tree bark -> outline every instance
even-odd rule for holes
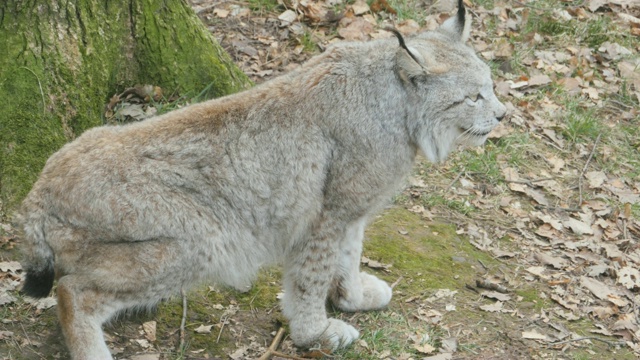
[[[196,94],[206,88],[206,97],[216,97],[235,92],[250,85],[250,81],[232,62],[230,58],[212,38],[207,30],[184,0],[1,0],[0,5],[0,214],[14,208],[28,191],[40,172],[47,158],[64,144],[88,128],[103,124],[103,110],[110,96],[136,84],[150,84],[160,86],[166,94]]]

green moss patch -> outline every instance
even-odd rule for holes
[[[427,222],[418,215],[401,208],[391,208],[371,224],[367,230],[364,251],[365,256],[383,263],[392,265],[390,269],[390,274],[375,274],[393,283],[399,276],[403,276],[403,280],[398,283],[397,289],[413,293],[444,288],[452,289],[462,289],[468,283],[472,283],[480,265],[478,259],[487,265],[497,263],[490,256],[477,250],[465,239],[456,234],[455,226],[446,224]]]

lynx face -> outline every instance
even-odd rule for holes
[[[398,57],[401,75],[407,78],[407,89],[415,94],[409,98],[421,99],[420,103],[414,104],[416,111],[413,127],[416,143],[429,160],[434,162],[443,161],[457,145],[477,146],[483,144],[491,131],[505,115],[506,107],[498,100],[494,94],[490,68],[477,56],[472,48],[464,43],[468,36],[468,29],[457,29],[455,21],[459,19],[450,19],[437,31],[425,33],[407,43],[408,49],[414,57],[410,59],[400,53]]]

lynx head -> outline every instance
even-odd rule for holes
[[[507,109],[496,97],[493,90],[490,68],[477,56],[472,48],[466,44],[470,31],[470,20],[466,13],[462,0],[458,0],[458,14],[447,20],[435,31],[425,32],[409,40],[406,44],[399,33],[394,32],[400,41],[401,48],[396,52],[396,69],[407,92],[410,111],[407,126],[415,143],[431,162],[443,161],[458,144],[476,146],[484,143],[489,133],[505,115]]]

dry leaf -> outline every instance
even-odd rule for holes
[[[522,333],[522,337],[526,339],[537,340],[547,340],[547,336],[539,333],[537,331],[533,330],[534,331],[523,331]]]
[[[148,354],[144,354],[134,355],[129,358],[132,360],[159,360],[160,358],[160,354],[154,353],[146,353]]]
[[[424,344],[420,345],[414,345],[413,348],[419,352],[425,354],[429,354],[433,353],[436,349],[432,346],[428,344]]]
[[[145,333],[145,338],[151,342],[155,342],[156,340],[156,328],[157,324],[156,321],[150,321],[142,324],[143,329]]]
[[[285,27],[292,24],[297,18],[297,14],[292,10],[288,9],[278,16],[278,18],[281,22],[281,27]]]
[[[229,15],[230,11],[225,9],[217,8],[216,7],[213,11],[213,14],[217,17],[221,18],[225,18]]]
[[[503,302],[499,301],[497,301],[497,302],[493,304],[485,305],[480,306],[480,309],[489,312],[499,312],[503,310]]]
[[[607,177],[605,173],[601,171],[593,171],[585,173],[585,176],[589,183],[589,187],[592,188],[600,188],[605,181],[607,181]]]
[[[590,313],[601,319],[607,319],[614,315],[616,312],[612,307],[596,306],[594,307],[590,307],[584,308],[585,312]]]
[[[370,11],[370,8],[368,4],[363,0],[356,0],[356,1],[352,6],[351,4],[351,8],[356,16],[365,14],[366,13]]]
[[[134,343],[135,342],[140,346],[145,349],[150,347],[151,345],[148,340],[144,339],[134,339]]]
[[[577,311],[578,309],[577,305],[573,303],[571,303],[562,298],[559,295],[551,293],[550,298],[565,308],[573,311]]]
[[[415,33],[420,30],[420,25],[414,20],[410,19],[402,21],[398,25],[397,23],[396,29],[402,33],[406,35]]]
[[[370,259],[364,256],[362,256],[361,261],[361,263],[372,269],[379,270],[389,271],[389,268],[392,266],[389,264],[383,264],[375,260]]]
[[[640,58],[637,58],[630,61],[625,60],[620,62],[618,65],[618,69],[621,77],[634,85],[636,91],[640,91]]]
[[[482,296],[490,298],[504,302],[505,301],[511,300],[511,296],[510,295],[494,291],[482,291],[481,294]]]
[[[640,288],[640,271],[634,267],[626,266],[617,271],[617,282],[621,284],[627,288],[631,290],[635,288]]]
[[[564,88],[567,92],[571,94],[575,94],[580,92],[580,87],[582,83],[582,81],[581,81],[576,78],[563,78],[558,81]]]
[[[580,279],[581,285],[583,286],[593,293],[597,297],[602,300],[610,301],[611,302],[618,306],[624,306],[628,305],[628,301],[620,297],[617,292],[609,287],[603,283],[597,280],[583,276],[581,276]]]
[[[5,272],[19,273],[17,272],[23,269],[20,263],[16,261],[8,261],[6,262],[0,262],[0,271]]]
[[[608,269],[608,265],[604,264],[598,264],[600,265],[595,265],[587,267],[585,270],[586,270],[586,274],[591,277],[596,277],[601,275],[605,273]]]
[[[451,353],[442,353],[437,355],[425,357],[421,360],[452,360],[453,358],[453,354]]]
[[[369,36],[375,29],[374,25],[360,17],[352,18],[348,18],[344,17],[340,24],[347,24],[338,30],[339,35],[346,40],[367,40]]]
[[[458,348],[458,342],[457,338],[453,337],[448,337],[450,338],[445,338],[441,340],[441,347],[440,351],[451,352],[456,352]]]
[[[249,347],[247,346],[243,346],[237,349],[235,349],[237,350],[228,356],[233,360],[239,360],[246,359],[247,352]]]
[[[56,305],[57,304],[57,300],[55,297],[51,297],[36,299],[31,298],[27,297],[26,299],[25,297],[25,302],[36,306],[36,308],[42,310],[50,308]]]
[[[9,294],[9,293],[2,291],[4,292],[0,292],[0,306],[13,303],[13,302],[17,301],[17,298],[12,295]]]
[[[514,51],[514,45],[504,39],[500,39],[498,44],[497,49],[495,52],[495,56],[501,58],[511,58]]]
[[[561,310],[555,310],[554,313],[559,316],[569,321],[575,321],[580,319],[580,316],[575,315],[573,312],[568,312]]]
[[[548,279],[548,276],[544,275],[544,273],[546,270],[547,269],[543,266],[533,266],[528,268],[527,267],[526,271],[543,279]]]
[[[561,159],[554,156],[550,156],[545,159],[553,168],[551,171],[555,173],[559,173],[565,165],[565,161]]]
[[[550,265],[556,269],[562,269],[568,266],[569,264],[567,260],[549,255],[550,254],[542,253],[539,252],[534,254],[535,259],[539,262],[545,265]]]
[[[536,217],[553,228],[559,231],[563,230],[564,228],[560,220],[557,219],[548,214],[544,214],[540,212],[533,212],[530,214]]]
[[[201,334],[207,334],[211,333],[211,327],[212,329],[213,325],[201,325],[193,330],[196,331],[194,332]]]
[[[598,329],[593,329],[588,332],[600,334],[607,336],[613,336],[613,333],[612,333],[602,325],[600,324],[595,324],[596,327],[598,327]]]
[[[529,77],[528,84],[530,86],[536,86],[545,85],[551,83],[552,81],[550,77],[546,75],[542,74],[543,75],[535,75],[530,78]]]
[[[389,4],[387,0],[374,0],[371,4],[371,11],[375,13],[379,12],[384,11],[390,14],[397,14],[397,11]]]
[[[500,249],[498,249],[492,248],[494,249],[490,249],[491,252],[495,257],[500,258],[508,258],[515,257],[516,255],[516,253],[508,251],[504,251]]]
[[[563,224],[568,227],[577,235],[582,235],[586,234],[589,235],[593,235],[593,231],[590,225],[583,222],[579,220],[573,218],[569,218],[569,220],[565,221]]]

